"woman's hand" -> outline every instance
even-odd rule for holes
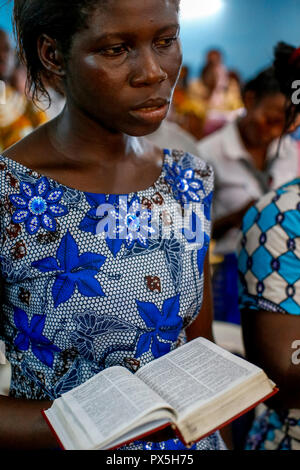
[[[154,433],[148,436],[147,437],[147,441],[152,442],[161,442],[176,438],[175,432],[171,426],[168,426],[168,427],[160,431]]]

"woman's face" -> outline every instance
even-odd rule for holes
[[[177,4],[177,0],[108,0],[94,10],[87,22],[88,28],[75,34],[66,68],[65,92],[68,100],[87,115],[111,131],[124,133],[129,135],[140,136],[154,132],[167,115],[182,61],[181,46],[178,38],[179,30]]]
[[[270,95],[263,98],[257,103],[254,99],[253,105],[247,108],[248,114],[247,124],[248,130],[248,140],[254,145],[260,145],[265,146],[270,144],[275,139],[280,137],[285,130],[286,116],[285,112],[286,108],[286,99],[284,95],[280,93],[275,93],[277,94]]]

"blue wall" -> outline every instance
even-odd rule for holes
[[[0,0],[0,28],[10,31],[12,30],[11,18],[13,1],[12,0],[5,2],[3,1],[5,0]]]
[[[274,45],[281,39],[294,45],[300,45],[300,0],[224,0],[225,5],[221,12],[214,16],[193,22],[182,24],[182,38],[185,62],[192,67],[193,74],[198,73],[203,55],[209,47],[220,46],[224,52],[226,64],[231,68],[239,69],[243,78],[248,78],[254,74],[263,67],[269,65],[272,61]]]
[[[272,53],[274,45],[281,39],[296,45],[300,45],[300,0],[223,0],[225,5],[222,11],[214,16],[193,22],[185,22],[182,26],[182,38],[185,63],[190,66],[193,75],[197,74],[202,63],[203,57],[209,47],[221,47],[225,54],[226,64],[231,68],[239,70],[244,78],[248,78],[272,61]],[[0,8],[0,26],[11,31],[11,0],[8,5]]]

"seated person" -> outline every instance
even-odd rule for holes
[[[280,389],[279,394],[269,401],[267,409],[254,423],[246,445],[247,450],[280,450],[287,449],[300,450],[300,373],[295,346],[300,347],[300,200],[299,192],[300,179],[296,180],[266,195],[246,214],[243,224],[243,236],[239,253],[240,295],[240,305],[245,346],[248,359],[263,368]]]
[[[269,68],[245,85],[243,94],[246,111],[245,115],[228,124],[224,128],[199,142],[198,149],[201,158],[208,161],[214,166],[215,172],[214,218],[213,238],[217,241],[215,251],[217,255],[224,256],[224,263],[220,265],[214,277],[214,290],[216,319],[228,321],[239,322],[237,283],[237,267],[236,252],[239,229],[244,215],[254,202],[271,190],[298,176],[298,158],[299,153],[297,143],[287,133],[295,128],[296,123],[286,130],[285,123],[286,99],[280,88],[280,84],[275,74],[275,68]]]
[[[300,450],[300,377],[299,358],[300,320],[300,252],[300,180],[299,178],[264,196],[246,215],[243,222],[243,234],[239,252],[240,302],[245,346],[248,359],[262,367],[278,386],[280,391],[273,399],[268,401],[266,411],[257,417],[249,434],[245,449],[262,450]],[[287,98],[286,124],[294,122],[300,112],[300,106],[291,99],[293,91],[292,85],[299,75],[300,67],[300,50],[284,43],[279,43],[275,50],[275,72],[280,84],[281,90]]]

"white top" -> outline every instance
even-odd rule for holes
[[[168,120],[164,120],[158,130],[151,134],[147,136],[147,139],[151,141],[155,145],[161,148],[170,149],[174,149],[190,153],[193,155],[198,156],[197,141],[193,136],[183,129],[177,124]]]
[[[228,124],[220,130],[200,141],[197,145],[200,157],[210,163],[215,168],[215,190],[213,212],[213,219],[216,220],[235,212],[247,205],[252,199],[256,200],[265,194],[258,180],[242,161],[250,163],[254,160],[244,146],[237,125],[237,120]],[[271,167],[269,173],[270,178],[269,185],[270,190],[275,189],[298,176],[299,160],[299,152],[297,143],[289,136],[285,136],[282,140],[278,158]],[[237,248],[239,229],[233,228],[226,233],[224,237],[217,242],[215,252],[222,255],[235,252]],[[266,160],[271,161],[277,154],[279,139],[275,139],[269,147]]]

